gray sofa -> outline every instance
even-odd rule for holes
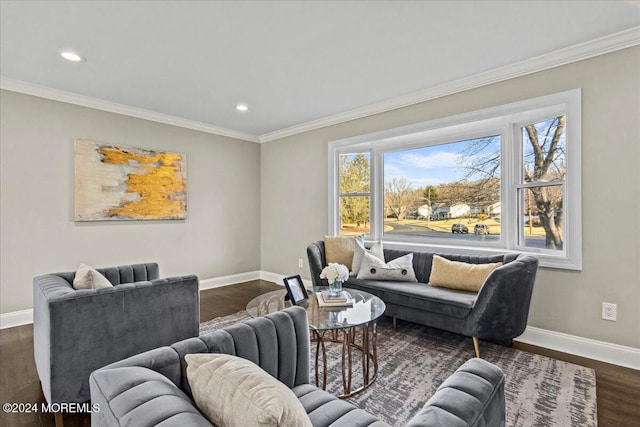
[[[500,262],[504,263],[490,275],[478,293],[459,291],[428,285],[434,253],[388,249],[384,249],[385,262],[413,252],[413,265],[418,282],[405,282],[361,280],[351,276],[344,286],[374,294],[383,300],[386,305],[385,315],[398,319],[405,320],[472,337],[474,342],[476,356],[480,357],[478,339],[500,342],[508,341],[522,334],[526,327],[531,297],[538,266],[537,258],[523,254],[501,254],[489,256],[476,256],[445,254],[436,254],[450,260],[477,264]],[[327,280],[320,279],[320,272],[326,264],[324,241],[318,241],[308,246],[307,251],[311,276],[315,287],[328,286]]]
[[[115,286],[96,290],[75,290],[72,286],[75,272],[56,273],[35,277],[33,281],[34,316],[34,353],[37,370],[47,403],[81,403],[89,400],[89,374],[96,369],[118,360],[190,337],[196,337],[199,332],[199,293],[198,278],[194,275],[160,279],[158,265],[153,263],[96,269]],[[62,421],[58,413],[55,418],[58,425]]]
[[[99,405],[101,411],[92,413],[92,427],[121,426],[211,426],[210,422],[195,408],[186,376],[185,355],[196,353],[223,353],[235,355],[250,360],[293,390],[309,416],[313,426],[351,427],[378,426],[389,426],[375,416],[309,384],[310,346],[307,313],[300,307],[292,307],[285,310],[236,324],[223,329],[140,354],[99,369],[90,375],[91,403]],[[504,374],[498,367],[480,359],[471,359],[446,380],[424,407],[407,425],[412,427],[425,426],[504,426],[505,416]]]

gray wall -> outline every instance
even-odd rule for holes
[[[4,313],[32,308],[32,276],[44,273],[75,270],[81,262],[98,267],[149,261],[159,262],[162,276],[196,274],[202,279],[260,270],[259,240],[260,230],[260,148],[258,144],[209,134],[6,91],[0,94],[1,129],[0,140],[1,175],[0,186],[1,227],[0,240],[0,312]],[[185,221],[135,221],[75,223],[73,219],[73,142],[76,137],[108,143],[187,153],[188,217]]]
[[[292,136],[261,145],[261,256],[262,270],[286,274],[298,273],[309,279],[305,253],[306,245],[328,233],[327,143],[333,140],[434,119],[577,88],[582,88],[583,182],[583,271],[541,269],[536,282],[529,321],[531,326],[633,347],[640,347],[640,175],[640,47],[626,50],[381,114]],[[601,320],[601,301],[618,303],[618,319],[616,323]],[[305,269],[298,269],[297,258],[305,258]]]

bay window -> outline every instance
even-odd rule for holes
[[[383,240],[386,247],[431,249],[443,252],[486,254],[509,250],[537,254],[543,266],[573,269],[581,269],[580,154],[580,89],[557,94],[333,142],[329,143],[329,232],[334,235],[363,234],[368,241]]]

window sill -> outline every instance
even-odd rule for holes
[[[558,269],[580,271],[582,270],[581,259],[577,262],[567,257],[517,249],[507,249],[502,247],[498,247],[450,245],[434,243],[411,242],[395,240],[382,239],[384,248],[411,251],[424,251],[436,253],[464,254],[468,255],[487,256],[499,254],[525,254],[533,256],[539,259],[540,263],[540,267]],[[368,246],[375,242],[369,239],[365,241]]]

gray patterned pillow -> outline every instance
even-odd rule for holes
[[[367,252],[365,252],[357,277],[359,279],[385,280],[388,281],[399,281],[418,282],[414,271],[412,262],[413,258],[413,252],[386,263]]]

